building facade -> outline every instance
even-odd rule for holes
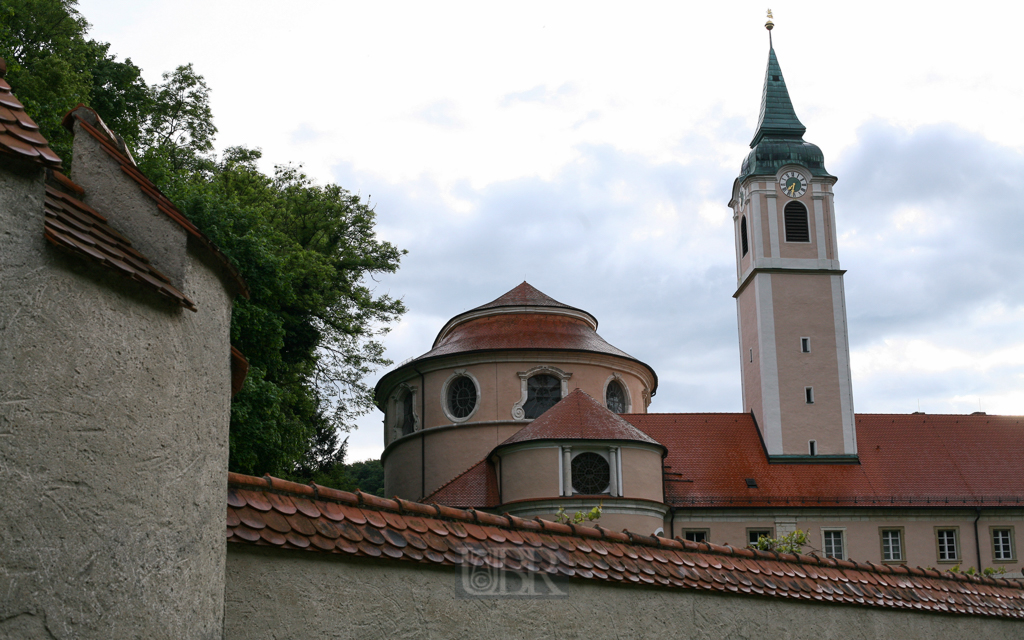
[[[802,529],[810,548],[823,555],[885,563],[944,567],[971,566],[1018,571],[1017,547],[1024,542],[1024,476],[1013,461],[1024,455],[1024,419],[1018,416],[956,415],[859,415],[854,412],[846,307],[833,188],[837,178],[826,171],[822,150],[802,138],[806,130],[795,113],[774,48],[770,46],[757,129],[731,193],[737,280],[735,291],[742,387],[742,412],[734,414],[657,414],[646,411],[658,383],[654,370],[601,339],[590,313],[553,300],[525,282],[492,302],[453,318],[442,328],[430,352],[406,362],[384,376],[376,387],[378,405],[384,412],[386,494],[527,517],[554,518],[560,509],[573,514],[602,505],[604,526],[742,546]]]

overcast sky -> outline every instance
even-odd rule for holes
[[[335,182],[375,202],[380,236],[409,251],[398,274],[380,279],[379,289],[404,299],[410,311],[384,342],[395,362],[426,352],[441,325],[453,315],[495,298],[525,280],[556,299],[595,314],[604,339],[656,368],[661,384],[650,410],[659,411],[741,411],[730,191],[755,129],[768,49],[763,3],[599,2],[225,2],[206,0],[83,0],[79,7],[93,25],[92,35],[143,68],[149,83],[179,64],[192,62],[210,85],[220,148],[240,144],[262,148],[268,171],[276,163],[301,162],[320,182]],[[1024,243],[1024,86],[1018,28],[1024,19],[1021,3],[856,3],[856,10],[818,1],[774,4],[776,50],[798,115],[839,181],[835,188],[840,257],[846,281],[856,411],[1024,414],[1024,291],[1019,273]],[[377,456],[382,448],[381,414],[375,413],[350,437],[351,460]]]

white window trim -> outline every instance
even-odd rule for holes
[[[541,365],[530,369],[527,371],[517,373],[521,381],[521,398],[513,406],[511,412],[513,419],[519,421],[526,421],[524,406],[528,399],[528,379],[536,375],[545,374],[554,376],[561,381],[561,397],[564,398],[568,393],[568,380],[572,377],[572,372],[566,372],[556,367],[551,366]]]
[[[602,394],[603,402],[607,408],[607,390],[612,381],[618,382],[624,393],[626,405],[624,413],[632,413],[632,401],[630,392],[628,386],[622,376],[617,372],[613,372],[605,381]]]
[[[846,527],[822,527],[821,530],[822,554],[827,555],[825,548],[825,532],[838,532],[842,535],[840,537],[842,548],[842,557],[830,556],[837,559],[846,560],[848,556],[848,552],[846,534]]]
[[[934,532],[936,547],[936,556],[937,562],[952,564],[961,562],[961,546],[960,531],[958,526],[934,526]],[[939,534],[940,531],[953,531],[954,535],[953,534],[955,556],[950,559],[941,559],[940,555]]]
[[[1015,537],[1015,528],[1010,525],[990,525],[990,537],[992,548],[992,559],[993,563],[1013,563],[1017,561],[1017,553]],[[995,531],[1009,531],[1010,558],[996,558]]]
[[[413,433],[419,430],[422,426],[422,420],[418,413],[418,387],[406,383],[401,383],[396,388],[389,401],[391,411],[390,418],[390,426],[391,442],[403,437],[402,428],[402,419],[403,415],[402,404],[405,395],[409,393],[412,397],[413,416],[414,420]]]
[[[582,445],[576,446],[563,444],[560,448],[559,465],[559,472],[560,482],[559,495],[563,497],[570,497],[579,494],[573,489],[571,463],[574,458],[583,453],[591,452],[602,456],[609,465],[609,483],[608,488],[604,493],[612,497],[623,497],[622,482],[621,448],[617,446],[604,447],[600,446]]]
[[[888,564],[900,564],[906,562],[905,527],[887,527],[883,526],[879,528],[880,553],[882,562]],[[884,553],[885,553],[884,536],[885,532],[897,532],[900,546],[900,557],[897,559],[886,559]]]
[[[800,337],[800,349],[801,353],[811,353],[811,346],[810,337]],[[806,344],[807,348],[806,351],[803,349],[806,340]]]
[[[455,424],[466,422],[471,419],[478,410],[481,404],[481,392],[479,382],[475,377],[465,369],[455,369],[449,376],[442,385],[440,400],[442,409],[444,414],[448,420]],[[451,383],[459,377],[467,377],[473,382],[476,392],[476,401],[472,410],[468,415],[462,418],[457,418],[450,413],[448,405],[448,390]]]

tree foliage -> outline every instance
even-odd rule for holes
[[[141,169],[235,264],[249,285],[252,299],[235,301],[230,338],[250,361],[249,377],[231,407],[230,469],[253,474],[269,473],[299,479],[332,479],[337,486],[355,488],[355,479],[347,475],[356,465],[343,465],[347,442],[340,434],[354,427],[354,418],[373,407],[371,391],[362,380],[375,368],[389,363],[377,338],[405,311],[401,301],[373,291],[373,276],[397,270],[403,251],[375,237],[375,211],[365,200],[335,184],[318,185],[294,165],[277,166],[270,176],[259,169],[260,150],[242,147],[228,148],[218,160],[214,153],[215,128],[206,81],[189,63],[163,75],[160,83],[148,87],[132,60],[116,61],[107,44],[87,39],[89,25],[72,0],[0,0],[0,55],[8,60],[8,80],[53,147],[66,162],[71,159],[71,139],[60,123],[63,114],[81,102],[92,107],[131,148]],[[373,479],[366,463],[355,471]]]

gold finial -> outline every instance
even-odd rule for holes
[[[765,28],[770,32],[773,28],[774,24],[772,18],[773,18],[771,9],[769,8],[767,11],[767,20],[765,24]]]

